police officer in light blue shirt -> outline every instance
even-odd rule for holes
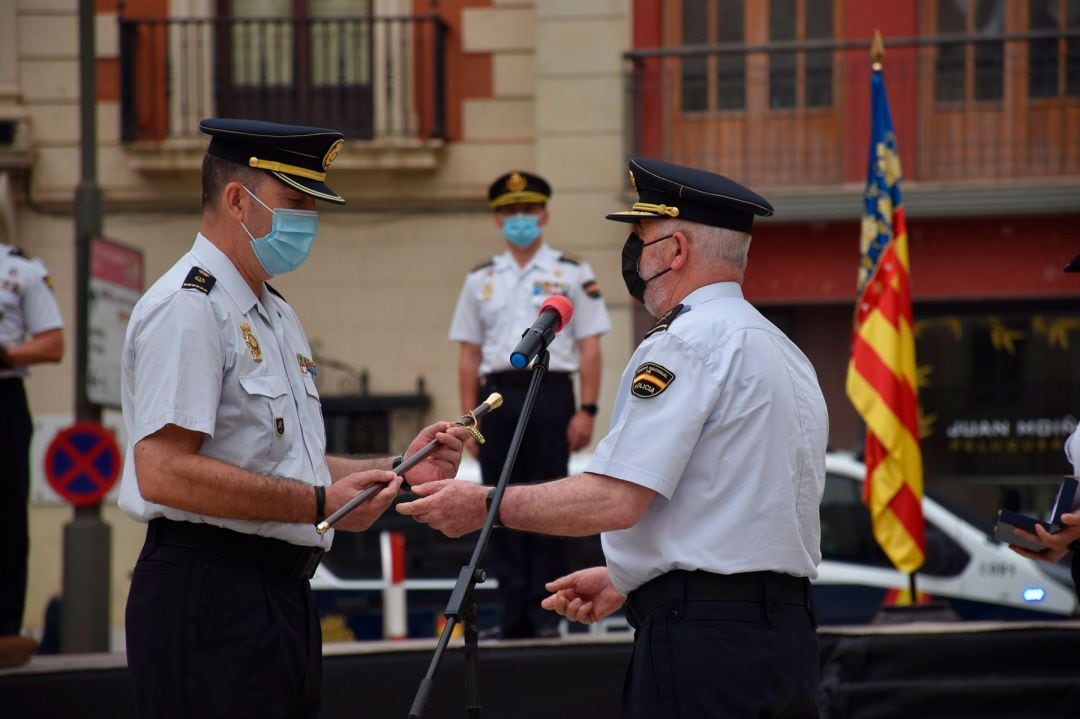
[[[815,717],[819,659],[810,585],[820,559],[819,505],[824,489],[828,421],[825,402],[813,368],[801,351],[743,298],[741,289],[754,217],[772,215],[772,206],[757,194],[723,176],[644,158],[633,158],[629,169],[640,198],[629,211],[608,215],[609,219],[634,224],[623,249],[622,268],[628,290],[658,320],[638,347],[622,376],[609,430],[583,474],[539,485],[507,488],[498,520],[507,528],[572,536],[602,532],[606,566],[583,570],[552,581],[544,606],[575,621],[596,622],[623,606],[636,631],[634,651],[624,687],[624,715],[632,718],[681,717]],[[397,509],[454,537],[483,525],[487,490],[454,480],[413,487],[422,498]]]
[[[60,361],[64,352],[63,322],[47,269],[42,262],[16,247],[0,243],[0,457],[4,468],[0,475],[0,659],[12,663],[21,663],[28,659],[34,645],[32,640],[19,638],[25,605],[29,543],[28,506],[30,487],[30,449],[33,426],[24,385],[29,365]]]
[[[384,488],[337,524],[339,530],[364,530],[389,506],[402,481],[391,470],[401,458],[356,459],[326,455],[325,435],[311,349],[296,314],[266,280],[297,269],[307,258],[317,234],[316,200],[344,203],[324,180],[342,145],[342,134],[331,130],[252,121],[215,119],[202,121],[200,129],[212,138],[203,162],[203,224],[192,248],[143,295],[130,317],[122,359],[122,402],[128,445],[119,503],[127,514],[148,524],[146,540],[133,572],[126,613],[127,656],[140,715],[160,717],[222,716],[317,717],[321,694],[321,632],[309,581],[333,535],[319,535],[314,526],[366,487],[379,482]],[[453,477],[459,464],[465,430],[439,422],[420,432],[406,455],[437,438],[442,445],[408,474],[418,481]]]

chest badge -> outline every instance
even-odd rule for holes
[[[661,365],[651,362],[645,362],[635,370],[631,388],[631,395],[641,398],[652,398],[663,392],[675,379],[675,374]]]
[[[315,363],[312,359],[306,357],[300,353],[296,353],[296,355],[301,374],[309,374],[313,377],[317,376],[317,371]]]
[[[285,426],[283,417],[275,417],[275,430],[278,436],[283,436],[285,431]]]
[[[242,322],[240,326],[243,336],[244,341],[254,361],[257,362],[262,362],[262,353],[257,339],[252,331],[251,325],[247,322]]]
[[[489,280],[483,287],[481,296],[484,301],[488,300],[492,297],[493,291],[493,285]]]

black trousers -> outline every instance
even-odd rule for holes
[[[731,599],[699,599],[679,581],[690,573],[674,572],[659,579],[666,584],[663,601],[644,617],[631,617],[636,629],[632,660],[626,674],[623,693],[624,717],[633,719],[817,719],[816,694],[819,681],[818,642],[810,597],[800,603],[781,596],[770,596],[767,585],[761,598]]]
[[[555,634],[560,617],[539,607],[540,601],[546,596],[545,583],[565,574],[573,568],[570,558],[598,553],[580,545],[598,543],[598,538],[568,539],[498,529],[491,537],[489,570],[499,580],[500,634],[503,638],[526,638]],[[571,379],[568,374],[548,373],[544,378],[510,477],[510,483],[533,483],[567,476],[569,449],[566,435],[567,427],[576,407]],[[482,385],[479,401],[496,391],[503,395],[503,407],[481,420],[481,430],[487,442],[480,449],[479,459],[484,483],[493,486],[499,479],[526,395],[531,371],[491,375]]]
[[[245,563],[201,549],[161,542],[153,521],[132,576],[126,615],[127,657],[134,684],[138,717],[306,718],[318,716],[321,699],[321,630],[308,580],[298,579],[268,567]]]
[[[18,634],[21,630],[25,604],[29,542],[28,521],[28,509],[30,478],[29,450],[33,428],[22,379],[18,378],[0,378],[0,464],[3,468],[0,472],[0,636]]]

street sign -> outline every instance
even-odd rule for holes
[[[57,433],[45,452],[45,474],[47,480],[56,493],[75,506],[90,506],[99,502],[114,484],[119,475],[121,464],[120,454],[116,441],[110,432],[100,425],[92,422],[79,422]]]

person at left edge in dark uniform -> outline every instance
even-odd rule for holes
[[[461,403],[464,412],[494,391],[505,399],[501,411],[485,418],[482,430],[487,441],[477,450],[484,485],[495,485],[499,479],[528,389],[532,370],[512,368],[509,359],[524,330],[533,323],[543,302],[555,293],[567,297],[574,306],[573,318],[549,346],[550,360],[509,481],[514,484],[530,483],[567,475],[570,453],[583,449],[591,441],[599,394],[602,363],[600,337],[612,328],[593,270],[585,260],[550,246],[544,233],[552,191],[549,183],[537,174],[515,170],[499,176],[489,187],[488,198],[506,249],[480,264],[467,275],[455,308],[449,337],[460,344],[458,374]],[[498,580],[499,636],[508,639],[557,636],[559,617],[542,609],[538,604],[547,594],[543,583],[574,568],[589,566],[601,553],[597,536],[569,539],[533,534],[499,532],[492,536],[489,571]],[[573,374],[577,374],[579,404],[575,403]]]
[[[326,439],[311,350],[296,313],[266,280],[297,269],[307,258],[319,228],[316,201],[345,203],[324,181],[344,139],[334,130],[251,121],[214,119],[201,122],[200,129],[212,138],[202,165],[203,211],[201,228],[191,249],[142,296],[130,317],[122,358],[122,403],[128,443],[119,503],[129,516],[148,524],[145,542],[133,572],[126,613],[127,656],[140,717],[316,717],[321,703],[321,631],[309,582],[334,533],[319,534],[314,526],[370,484],[385,486],[336,525],[340,530],[365,530],[390,504],[402,481],[391,471],[403,456],[359,459],[325,455]],[[434,438],[442,446],[408,473],[412,482],[455,476],[467,432],[442,421],[423,429],[404,454],[411,454]]]
[[[30,483],[30,446],[33,426],[24,385],[29,365],[60,362],[64,351],[63,321],[53,292],[48,270],[41,261],[12,246],[0,243],[0,456],[4,469],[0,474],[0,667],[25,663],[33,652],[36,642],[20,635],[25,605],[29,543],[28,510]]]

